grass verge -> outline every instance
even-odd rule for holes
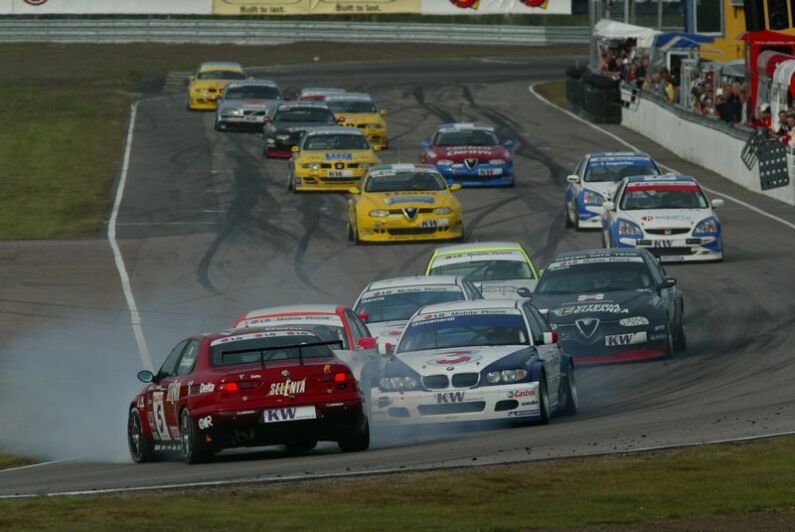
[[[746,513],[779,508],[791,519],[795,494],[795,437],[740,444],[723,444],[663,452],[552,461],[421,474],[260,486],[245,485],[232,488],[74,498],[47,498],[0,502],[0,528],[62,529],[79,522],[81,529],[100,529],[114,522],[123,522],[128,529],[255,528],[266,519],[269,529],[310,530],[392,529],[407,530],[485,530],[637,523],[668,519],[697,519],[708,526],[711,518],[722,520],[726,514],[737,514],[736,522],[751,522],[764,527],[766,516],[780,516],[775,511],[751,515]]]
[[[309,43],[272,46],[217,46],[140,44],[112,45],[0,44],[0,80],[5,88],[0,104],[0,240],[74,238],[97,236],[100,232],[110,204],[110,193],[118,171],[129,105],[139,91],[157,90],[169,70],[193,70],[198,63],[211,59],[235,60],[245,65],[299,64],[312,62],[316,55],[321,61],[472,58],[500,56],[517,57],[583,54],[586,48],[580,45],[562,45],[542,48],[521,46],[453,46],[409,44],[370,46],[339,43],[332,47]]]
[[[565,80],[557,80],[541,83],[535,86],[535,90],[542,96],[560,107],[568,109],[568,105],[566,97],[566,93]]]
[[[33,462],[26,458],[17,456],[4,454],[0,454],[0,470],[9,468],[14,467],[22,466],[31,464]]]

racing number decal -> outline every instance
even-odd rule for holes
[[[160,391],[157,391],[152,393],[152,405],[155,422],[155,427],[161,440],[170,440],[171,438],[168,429],[164,408],[164,392]]]

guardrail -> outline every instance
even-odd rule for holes
[[[0,42],[11,43],[32,42],[83,43],[126,43],[137,42],[258,45],[313,41],[336,42],[385,42],[509,45],[539,45],[589,42],[590,32],[588,27],[562,27],[456,24],[295,21],[213,19],[6,19],[0,19]]]

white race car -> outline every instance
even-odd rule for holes
[[[680,175],[665,175],[661,176],[636,176],[623,179],[616,192],[615,201],[604,202],[601,220],[604,247],[626,248],[645,247],[664,262],[707,261],[719,261],[723,259],[722,228],[720,221],[712,210],[723,205],[723,200],[715,199],[710,202],[697,182],[693,177]]]
[[[557,346],[557,335],[529,300],[515,300],[474,300],[428,306],[417,312],[406,327],[394,352],[383,368],[378,387],[371,390],[370,405],[372,422],[394,425],[490,420],[547,422],[554,411],[572,414],[577,411],[577,395],[571,359]]]
[[[466,244],[443,246],[435,250],[426,268],[426,275],[461,275],[473,282],[485,298],[494,299],[514,299],[518,297],[530,297],[538,280],[538,275],[531,259],[520,244],[513,242],[481,242]]]
[[[380,280],[369,284],[362,292],[354,305],[354,312],[363,320],[379,344],[396,343],[407,322],[416,311],[427,305],[454,301],[478,299],[482,298],[480,292],[471,282],[460,276],[414,276]]]

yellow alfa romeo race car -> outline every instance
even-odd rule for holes
[[[375,151],[388,149],[388,139],[386,123],[383,118],[386,114],[386,109],[378,109],[368,93],[340,93],[326,96],[324,101],[330,108],[341,125],[359,128],[365,135]]]
[[[216,110],[217,100],[230,82],[247,79],[241,64],[230,62],[207,62],[201,64],[195,74],[190,76],[187,88],[187,95],[186,106],[189,111],[198,110]]]
[[[299,145],[293,147],[293,155],[289,162],[288,189],[295,192],[304,191],[345,191],[357,183],[369,168],[380,163],[367,140],[360,130],[353,128],[337,127],[310,128],[304,135]]]
[[[448,186],[447,182],[433,166],[414,164],[375,165],[362,179],[358,186],[350,189],[352,196],[348,203],[348,238],[356,243],[367,242],[411,241],[464,239],[463,217],[461,205],[451,192],[461,189],[459,184]]]

